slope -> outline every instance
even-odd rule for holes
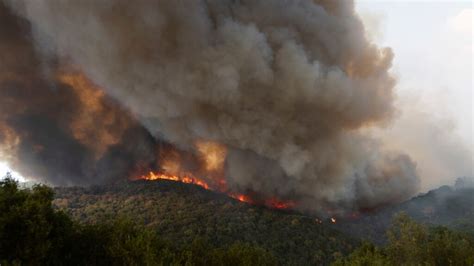
[[[312,218],[300,214],[269,209],[240,202],[224,195],[206,190],[198,186],[163,180],[157,181],[137,181],[85,188],[74,187],[66,188],[56,188],[55,206],[64,209],[76,219],[86,223],[115,219],[122,216],[129,217],[138,223],[142,223],[159,231],[164,238],[171,241],[177,245],[189,243],[198,238],[204,239],[217,246],[226,246],[236,242],[246,242],[255,244],[264,248],[272,253],[283,264],[305,265],[312,264],[326,264],[338,257],[349,252],[357,243],[354,239],[347,237],[337,231],[317,222]]]
[[[376,243],[385,243],[385,232],[391,224],[393,215],[400,212],[404,212],[418,222],[434,226],[441,225],[457,230],[474,233],[474,188],[468,187],[457,187],[443,186],[439,188],[420,195],[400,204],[391,206],[376,212],[362,215],[357,219],[339,220],[338,224],[333,226],[339,230],[358,238],[365,238],[373,241]]]

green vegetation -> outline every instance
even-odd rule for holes
[[[333,261],[333,265],[474,265],[474,236],[466,231],[462,233],[443,227],[432,227],[416,222],[406,214],[397,215],[387,233],[387,245],[377,246],[369,242],[359,243],[306,216],[294,213],[277,211],[245,204],[195,186],[165,181],[161,182],[129,182],[108,186],[85,188],[59,188],[53,189],[40,185],[21,189],[15,181],[8,177],[0,182],[0,265],[232,265],[326,265]]]
[[[385,233],[392,224],[392,217],[398,213],[403,212],[413,219],[417,222],[428,225],[431,227],[441,226],[445,226],[451,229],[459,231],[474,233],[474,188],[466,181],[459,178],[454,187],[445,186],[432,190],[427,193],[420,195],[400,204],[393,205],[367,214],[363,214],[356,220],[351,219],[345,220],[340,218],[334,227],[339,230],[360,239],[365,239],[378,244],[386,244],[388,240]]]
[[[178,247],[187,245],[197,238],[204,240],[217,248],[230,246],[236,241],[261,247],[276,257],[279,264],[306,265],[327,265],[336,258],[347,254],[359,243],[324,224],[320,224],[313,218],[297,213],[275,210],[251,205],[232,199],[225,195],[206,190],[198,186],[163,180],[158,181],[145,181],[125,182],[117,184],[86,188],[56,188],[55,206],[68,212],[74,219],[86,224],[91,224],[114,220],[118,217],[132,217],[134,221],[158,232],[162,238]]]
[[[358,248],[346,258],[340,259],[332,265],[441,265],[474,265],[474,237],[467,233],[461,233],[452,231],[444,227],[438,227],[430,228],[424,225],[417,223],[404,213],[395,216],[393,226],[388,230],[387,234],[389,241],[387,245],[379,248],[370,243],[366,242]]]
[[[217,248],[210,246],[207,242],[197,239],[188,244],[177,247],[161,239],[156,231],[141,227],[129,221],[121,219],[108,223],[100,223],[92,225],[82,225],[73,221],[64,213],[53,208],[51,203],[53,199],[53,190],[45,186],[35,186],[30,189],[19,189],[17,182],[8,177],[0,182],[0,265],[7,265],[151,265],[276,265],[275,257],[263,249],[250,244],[236,242],[229,246]]]

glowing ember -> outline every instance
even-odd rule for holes
[[[279,200],[275,198],[270,198],[272,199],[267,200],[265,204],[266,205],[272,208],[281,209],[289,209],[294,207],[295,205],[295,203],[291,201],[286,201],[286,202]]]
[[[243,202],[249,203],[253,203],[253,202],[250,197],[246,196],[248,195],[240,194],[230,194],[231,197],[240,201]]]

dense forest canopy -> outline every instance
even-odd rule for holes
[[[327,265],[471,265],[474,261],[474,236],[467,232],[454,231],[445,227],[432,227],[416,222],[406,214],[397,215],[386,233],[389,240],[386,245],[377,245],[367,242],[359,242],[347,237],[307,216],[252,206],[202,189],[196,186],[169,182],[132,182],[106,187],[76,188],[60,188],[52,189],[43,185],[36,185],[31,188],[21,188],[18,183],[8,177],[0,182],[0,264],[5,265],[15,264],[38,265],[188,265]]]

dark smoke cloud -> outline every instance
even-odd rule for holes
[[[407,155],[383,150],[382,144],[363,133],[366,128],[389,124],[395,111],[393,92],[395,81],[389,74],[393,53],[389,48],[380,49],[368,41],[362,24],[355,14],[352,1],[275,0],[141,1],[87,1],[26,0],[6,2],[19,14],[31,21],[40,47],[46,47],[63,60],[70,60],[115,99],[137,116],[142,124],[156,137],[162,137],[181,148],[192,150],[197,139],[212,140],[226,145],[229,149],[226,177],[234,190],[255,192],[260,194],[298,201],[301,208],[312,210],[339,208],[373,208],[379,205],[404,200],[417,191],[419,183],[415,165]]]
[[[57,77],[59,69],[56,61],[49,58],[46,63],[33,45],[29,22],[19,18],[15,15],[0,1],[0,130],[0,141],[4,159],[8,160],[13,167],[25,176],[42,179],[55,184],[85,184],[98,183],[126,176],[139,163],[154,163],[155,141],[144,128],[137,124],[128,113],[108,98],[96,98],[101,94],[92,88],[74,88]],[[80,93],[87,93],[95,97],[87,104]],[[97,108],[90,108],[93,103]]]

